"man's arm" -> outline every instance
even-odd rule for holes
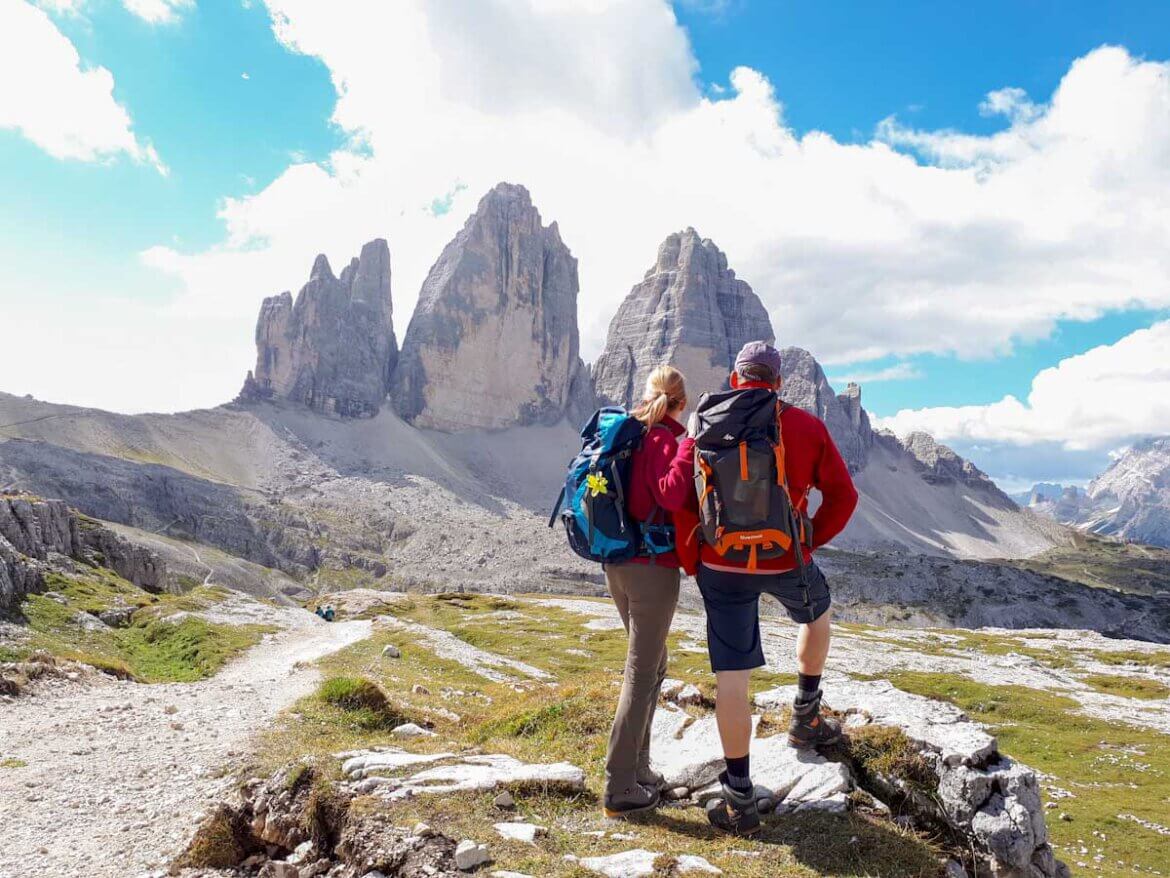
[[[845,528],[857,505],[858,495],[847,467],[827,429],[822,422],[823,447],[813,475],[813,484],[821,493],[822,501],[812,520],[814,549],[829,542]]]

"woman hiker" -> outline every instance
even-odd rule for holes
[[[652,720],[667,666],[666,640],[678,600],[680,581],[679,561],[672,547],[660,554],[640,556],[625,563],[604,566],[608,589],[615,602],[629,638],[623,685],[607,748],[604,814],[611,819],[655,808],[659,803],[663,778],[652,770],[649,751]],[[687,404],[684,375],[672,366],[657,366],[648,377],[643,401],[631,414],[646,426],[642,444],[632,457],[628,491],[628,511],[660,549],[662,536],[671,532],[672,513],[690,502],[695,490],[689,468],[675,461],[679,438],[686,432],[679,420]]]

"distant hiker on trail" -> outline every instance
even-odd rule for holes
[[[328,622],[334,621],[335,616],[335,612],[333,607],[330,605],[325,608],[323,615],[323,618]]]
[[[325,618],[325,614],[324,610],[322,606],[318,605],[315,610],[315,614],[319,617],[323,619]]]
[[[632,457],[627,486],[628,515],[641,526],[641,554],[622,563],[606,563],[604,569],[607,584],[629,637],[623,685],[607,748],[604,813],[611,818],[652,809],[659,803],[663,778],[651,768],[649,748],[652,721],[667,666],[667,637],[678,600],[680,584],[679,562],[674,550],[672,513],[693,501],[694,490],[690,467],[675,462],[679,439],[686,430],[679,421],[687,403],[684,375],[670,366],[659,366],[648,375],[643,402],[630,414],[643,425],[644,434]]]
[[[708,820],[719,829],[744,836],[758,831],[760,822],[750,770],[751,714],[748,689],[751,670],[765,665],[758,618],[760,595],[766,593],[778,600],[800,628],[797,644],[798,689],[788,732],[789,744],[801,748],[832,744],[842,736],[838,722],[821,715],[821,677],[830,644],[830,592],[825,578],[811,557],[814,549],[830,541],[845,527],[859,499],[847,469],[824,424],[815,416],[780,401],[781,363],[779,351],[762,341],[746,344],[736,358],[729,391],[704,395],[690,421],[687,436],[680,444],[676,464],[693,461],[699,508],[677,512],[678,554],[684,569],[695,572],[706,610],[710,664],[717,678],[716,716],[727,769],[720,775],[723,797],[708,803]],[[808,495],[814,487],[821,493],[822,501],[811,521],[807,515]]]

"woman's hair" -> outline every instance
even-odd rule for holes
[[[681,406],[686,400],[685,378],[680,371],[668,365],[662,365],[655,368],[647,378],[644,400],[631,414],[648,427],[661,422],[670,410]]]

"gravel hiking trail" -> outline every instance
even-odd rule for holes
[[[251,737],[269,723],[275,714],[312,690],[319,672],[305,664],[369,636],[371,628],[366,621],[326,623],[302,609],[266,608],[284,629],[224,667],[217,676],[197,683],[144,685],[102,677],[95,684],[58,680],[42,684],[34,694],[0,706],[0,822],[4,843],[0,848],[0,878],[43,878],[50,875],[119,878],[159,874],[182,848],[205,811],[233,784],[221,769],[232,760],[247,753]]]

